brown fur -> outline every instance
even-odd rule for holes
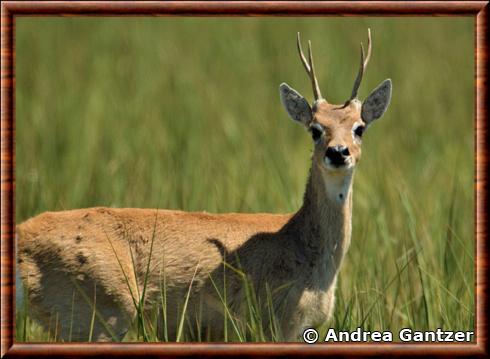
[[[293,215],[253,214],[215,214],[145,209],[122,209],[96,208],[44,213],[18,226],[19,268],[36,317],[45,323],[58,311],[62,338],[68,339],[69,324],[72,316],[76,327],[72,332],[71,340],[86,340],[92,311],[82,297],[82,289],[91,301],[96,287],[96,307],[99,315],[95,323],[94,338],[101,340],[111,338],[99,319],[105,320],[119,337],[123,336],[136,314],[131,293],[135,296],[142,290],[153,235],[154,244],[146,295],[148,308],[160,302],[163,275],[166,280],[167,313],[170,338],[175,340],[178,312],[194,275],[188,313],[202,310],[202,326],[215,338],[222,338],[222,305],[212,284],[222,286],[223,260],[246,273],[261,298],[265,295],[265,284],[274,289],[285,286],[274,298],[274,307],[285,339],[294,340],[303,327],[319,324],[327,320],[332,312],[336,279],[342,258],[349,244],[351,229],[351,203],[350,178],[346,200],[339,203],[327,195],[329,173],[322,164],[324,148],[332,141],[346,141],[356,154],[360,156],[360,148],[350,140],[352,125],[358,118],[358,111],[352,115],[352,108],[330,112],[327,107],[319,105],[316,120],[329,129],[323,144],[315,149],[310,177],[301,209]],[[239,306],[244,303],[244,283],[231,269],[227,271],[228,305],[237,316],[244,310]],[[346,172],[330,173],[332,178],[345,178]],[[75,310],[72,314],[72,298],[75,297]]]

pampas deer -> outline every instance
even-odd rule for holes
[[[90,330],[95,340],[118,340],[123,337],[141,309],[144,319],[150,310],[158,309],[159,328],[165,328],[166,339],[176,340],[180,333],[190,328],[201,332],[205,340],[224,340],[224,316],[237,323],[247,320],[246,296],[253,293],[266,333],[274,324],[276,340],[297,340],[304,328],[325,323],[332,315],[337,277],[351,238],[352,204],[352,183],[355,169],[361,155],[361,139],[366,129],[387,110],[391,96],[391,80],[385,80],[362,102],[356,97],[371,53],[371,37],[368,31],[368,51],[366,57],[361,43],[360,65],[350,98],[343,104],[335,106],[322,97],[316,76],[310,42],[308,61],[303,53],[298,32],[297,44],[300,58],[312,84],[314,100],[311,106],[299,93],[283,82],[280,86],[280,98],[289,116],[308,130],[314,142],[311,167],[301,208],[294,214],[211,214],[164,210],[95,208],[43,213],[17,226],[18,250],[18,267],[29,301],[30,315],[43,324],[57,322],[57,332],[63,340],[86,341]],[[180,320],[184,311],[187,319]]]

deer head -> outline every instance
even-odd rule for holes
[[[360,159],[362,139],[364,132],[372,123],[383,115],[390,103],[392,85],[390,79],[384,80],[362,103],[357,97],[360,85],[371,54],[371,33],[368,29],[368,52],[366,57],[361,43],[360,65],[350,98],[342,105],[331,104],[322,97],[315,73],[310,40],[308,44],[308,61],[304,56],[301,45],[299,32],[297,39],[298,52],[301,60],[311,81],[315,100],[311,106],[305,98],[285,83],[280,84],[280,94],[282,103],[291,118],[303,124],[310,133],[315,144],[313,155],[313,164],[319,166],[326,175],[351,173]]]

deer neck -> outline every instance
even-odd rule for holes
[[[352,170],[334,174],[329,173],[319,166],[312,165],[304,197],[303,207],[295,214],[303,229],[300,234],[301,243],[311,259],[323,266],[326,261],[334,273],[337,273],[344,255],[350,245],[352,206],[352,183],[354,172]]]

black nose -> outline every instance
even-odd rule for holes
[[[345,161],[350,154],[348,147],[344,146],[336,145],[338,146],[332,146],[327,148],[326,155],[326,157],[330,160],[333,165],[341,165],[345,164]]]

